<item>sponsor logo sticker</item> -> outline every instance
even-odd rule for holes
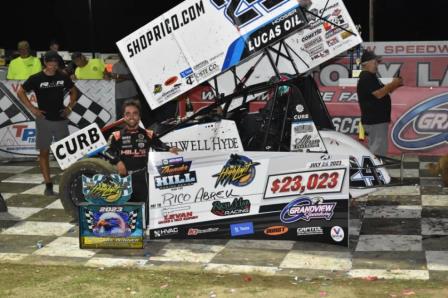
[[[339,226],[333,226],[331,229],[330,234],[332,239],[336,242],[341,242],[344,238],[345,237],[344,230]]]
[[[295,222],[300,220],[309,221],[313,219],[322,219],[329,220],[333,217],[335,208],[337,203],[335,202],[329,202],[327,203],[323,201],[323,198],[316,198],[302,197],[294,200],[284,207],[280,214],[280,220],[284,223],[290,223]]]
[[[257,162],[254,162],[248,157],[236,154],[232,154],[229,159],[223,167],[220,172],[213,175],[212,177],[216,177],[215,189],[219,185],[225,186],[229,184],[234,186],[241,187],[248,185],[254,180],[256,173],[255,167],[261,163]]]
[[[254,234],[253,222],[245,222],[245,223],[233,224],[230,225],[230,230],[231,236],[240,236],[245,235]]]
[[[288,227],[282,226],[271,226],[273,227],[269,227],[264,230],[264,234],[271,236],[275,236],[282,235],[288,232]]]

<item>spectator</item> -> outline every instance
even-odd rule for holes
[[[10,80],[24,80],[28,79],[31,75],[35,74],[41,71],[42,67],[40,60],[36,57],[30,55],[30,44],[26,41],[20,41],[17,46],[20,56],[16,58],[11,61],[8,68],[7,79]]]
[[[79,52],[72,53],[72,60],[75,64],[77,66],[75,70],[75,79],[84,80],[100,80],[106,77],[105,65],[103,61],[97,58],[87,59],[83,54]]]
[[[110,73],[110,78],[115,80],[115,98],[116,118],[117,120],[123,118],[122,107],[125,101],[131,99],[138,99],[138,93],[136,84],[133,79],[133,77],[122,56],[119,54],[119,61],[113,65],[111,75]]]
[[[55,40],[51,40],[49,45],[49,49],[50,51],[54,51],[57,55],[59,69],[64,72],[65,72],[66,67],[65,63],[63,59],[59,54],[58,52],[60,48],[60,44]],[[42,64],[44,64],[43,62]]]
[[[378,64],[381,58],[370,51],[365,50],[361,58],[362,71],[357,84],[357,91],[361,113],[361,122],[368,136],[368,146],[370,151],[377,155],[384,156],[387,154],[389,137],[388,132],[388,126],[391,119],[391,98],[389,94],[404,84],[402,78],[394,78],[390,83],[383,85],[377,76]]]
[[[78,92],[71,79],[65,74],[58,70],[58,56],[56,52],[48,51],[44,56],[44,67],[43,71],[33,75],[20,86],[17,94],[20,99],[27,108],[33,113],[36,118],[36,147],[39,151],[39,159],[40,169],[46,185],[44,195],[56,195],[53,191],[53,185],[51,181],[49,163],[49,152],[50,146],[53,140],[57,141],[69,135],[67,116],[71,113],[73,107],[76,103]],[[36,94],[38,107],[33,106],[26,93],[32,91]],[[70,103],[65,107],[63,103],[65,90],[70,90]]]

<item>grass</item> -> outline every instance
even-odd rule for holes
[[[259,297],[280,298],[293,297],[339,297],[343,298],[362,297],[448,297],[448,282],[434,280],[426,281],[379,280],[373,281],[340,278],[328,280],[316,279],[296,280],[292,277],[280,276],[262,276],[242,274],[230,274],[226,275],[200,272],[173,271],[128,269],[103,269],[79,267],[47,266],[8,264],[0,264],[0,297],[134,297]]]

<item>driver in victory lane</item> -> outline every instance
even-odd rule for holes
[[[147,170],[149,147],[157,151],[168,151],[175,154],[182,150],[176,147],[170,147],[163,143],[155,134],[152,130],[146,129],[139,127],[140,119],[140,106],[139,102],[132,100],[128,100],[123,105],[123,114],[126,125],[122,130],[113,132],[109,139],[109,147],[105,154],[109,158],[111,163],[116,166],[118,173],[122,176],[132,175],[132,195],[130,201],[137,202],[145,202],[145,211],[146,225],[149,221],[148,186],[148,177]]]

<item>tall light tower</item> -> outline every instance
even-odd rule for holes
[[[372,42],[374,41],[374,12],[375,0],[369,0],[369,41]]]

